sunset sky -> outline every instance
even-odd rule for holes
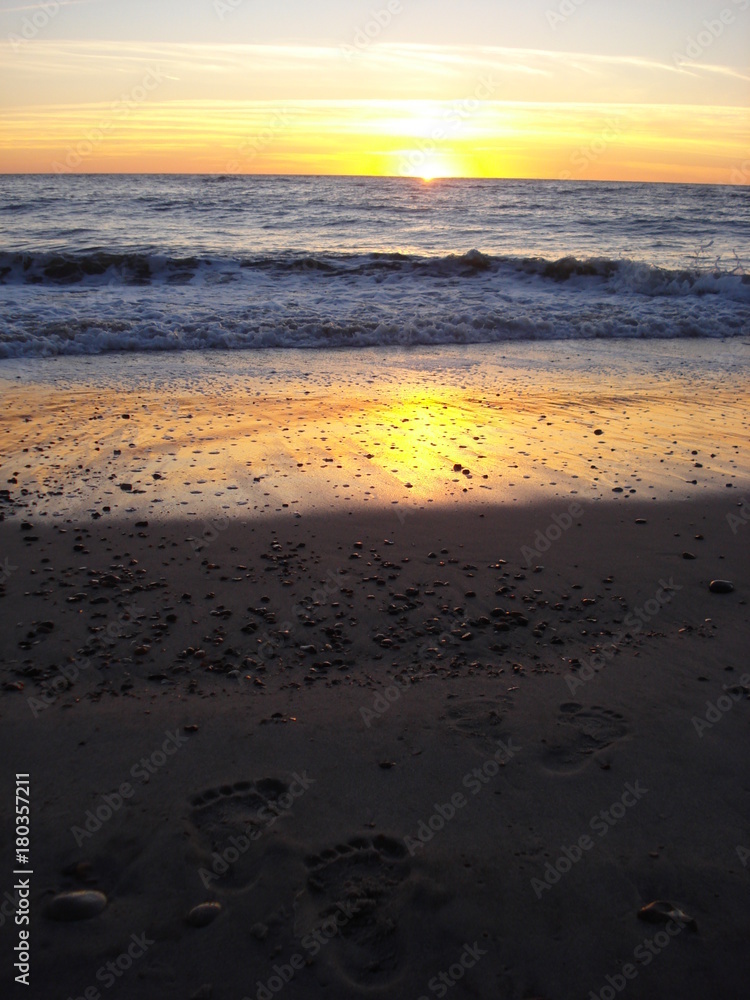
[[[748,183],[750,179],[750,0],[445,0],[49,0],[0,0],[0,171],[295,173],[620,179]]]

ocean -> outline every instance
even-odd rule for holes
[[[750,189],[744,187],[619,183],[445,179],[427,183],[409,178],[72,175],[5,176],[0,189],[0,359],[117,352],[348,348],[634,338],[731,338],[750,334]]]

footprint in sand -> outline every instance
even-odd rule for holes
[[[351,983],[361,987],[383,987],[396,981],[405,969],[406,948],[400,932],[400,917],[414,888],[406,849],[401,842],[382,835],[371,838],[358,837],[305,859],[308,872],[306,888],[297,896],[295,933],[305,942],[323,941],[318,951]]]
[[[206,790],[192,798],[189,821],[195,833],[199,850],[212,855],[217,852],[231,862],[228,871],[221,872],[220,884],[229,888],[246,887],[256,880],[260,871],[265,839],[280,818],[289,813],[293,797],[289,792],[290,785],[276,778],[266,778],[256,781],[243,781]]]
[[[555,741],[547,749],[547,766],[552,770],[573,770],[583,765],[590,756],[602,750],[628,734],[629,728],[624,716],[612,710],[597,706],[586,708],[578,703],[571,702],[560,705],[559,725],[563,730],[562,734],[555,734]]]

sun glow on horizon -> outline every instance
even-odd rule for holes
[[[750,123],[743,109],[732,107],[483,103],[456,129],[434,138],[414,126],[413,107],[397,101],[312,101],[280,102],[158,101],[154,99],[125,114],[113,115],[108,104],[55,105],[0,110],[0,124],[5,140],[0,156],[0,173],[87,173],[327,174],[410,177],[429,183],[442,177],[571,179],[732,183],[750,148]],[[452,102],[434,102],[433,117],[438,123],[451,115]]]
[[[464,162],[459,164],[457,158],[446,153],[437,153],[427,152],[418,146],[401,154],[397,164],[397,173],[402,176],[414,177],[425,183],[430,183],[439,179],[471,176],[471,165]]]
[[[632,57],[606,61],[599,56],[504,48],[374,44],[350,63],[332,47],[62,42],[33,42],[15,52],[0,40],[0,52],[8,85],[0,91],[0,173],[108,173],[310,174],[412,177],[426,183],[445,177],[748,183],[750,128],[745,90],[748,75],[711,66],[683,68]],[[479,72],[489,84],[475,97]],[[593,76],[597,78],[596,101],[589,98]]]
[[[428,184],[440,178],[527,177],[546,179],[747,183],[750,119],[739,91],[715,90],[725,103],[694,94],[692,103],[675,101],[702,78],[674,67],[626,64],[614,69],[592,57],[533,52],[510,54],[504,50],[431,49],[373,45],[346,76],[341,55],[329,49],[250,46],[162,46],[158,50],[129,43],[37,43],[5,59],[19,82],[0,95],[0,173],[132,173],[311,174],[410,177]],[[652,92],[670,97],[662,103],[617,102],[620,79],[598,86],[596,101],[570,101],[578,77],[626,72],[648,78]],[[491,99],[471,98],[479,70],[499,82]],[[524,76],[524,101],[509,99],[522,64],[536,73]],[[720,78],[710,66],[703,77]]]

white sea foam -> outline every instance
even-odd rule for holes
[[[111,351],[353,347],[582,339],[734,337],[750,334],[750,279],[735,252],[748,245],[747,192],[732,189],[655,185],[563,185],[552,182],[440,182],[427,188],[397,179],[229,178],[221,184],[206,178],[11,178],[0,206],[0,357],[96,354]]]
[[[618,266],[608,277],[601,262],[589,270],[587,264],[565,277],[568,268],[536,262],[530,268],[489,267],[463,272],[465,263],[439,261],[389,270],[328,272],[319,268],[243,270],[237,273],[200,264],[176,286],[161,267],[150,284],[95,283],[98,276],[71,285],[15,284],[0,289],[4,301],[0,356],[7,357],[155,350],[248,349],[275,347],[332,348],[387,345],[485,343],[519,340],[553,340],[603,338],[731,337],[750,333],[750,286],[738,276],[670,275],[637,265]]]

